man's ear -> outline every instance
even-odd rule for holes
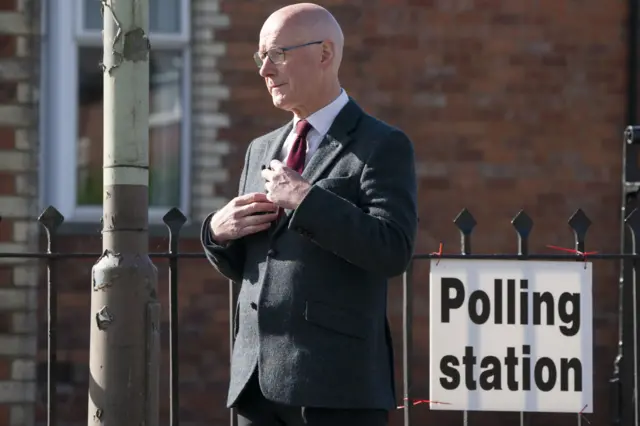
[[[335,55],[334,54],[334,47],[335,47],[333,42],[327,40],[322,43],[322,49],[321,64],[326,65],[328,65],[332,63]]]

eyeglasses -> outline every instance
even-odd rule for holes
[[[256,64],[260,69],[264,63],[264,59],[267,58],[275,65],[283,63],[285,59],[285,52],[299,48],[322,43],[322,41],[315,41],[307,43],[293,46],[285,47],[276,47],[269,50],[263,53],[259,52],[255,52],[253,56]]]

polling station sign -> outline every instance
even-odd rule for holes
[[[558,412],[580,412],[591,413],[593,406],[592,265],[588,262],[571,262],[434,259],[431,264],[430,279],[430,407],[435,410]]]

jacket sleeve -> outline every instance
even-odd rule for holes
[[[360,197],[357,205],[316,184],[312,186],[306,197],[293,213],[289,228],[310,239],[323,248],[357,266],[374,273],[390,277],[402,274],[410,263],[414,250],[418,219],[417,210],[417,188],[414,147],[407,136],[399,130],[394,130],[385,137],[378,140],[363,168],[360,181]]]
[[[201,241],[207,258],[218,272],[227,278],[235,282],[239,282],[242,280],[244,260],[245,256],[244,243],[242,239],[231,241],[227,244],[221,245],[214,241],[211,234],[210,225],[211,218],[215,212],[208,215],[203,222],[201,232]]]
[[[223,245],[219,244],[213,240],[210,228],[210,223],[212,216],[217,212],[213,212],[204,219],[201,229],[201,243],[204,249],[205,255],[217,271],[227,278],[235,282],[242,282],[245,258],[245,247],[243,238],[227,242]],[[245,162],[241,173],[239,185],[239,195],[243,194],[245,190],[251,145],[250,144],[245,155]]]

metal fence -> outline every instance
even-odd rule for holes
[[[532,219],[522,210],[512,220],[518,247],[517,253],[499,254],[472,254],[472,235],[476,222],[469,210],[465,209],[453,220],[461,235],[460,249],[458,254],[442,253],[420,254],[415,255],[409,268],[403,275],[402,323],[402,374],[404,405],[404,426],[412,425],[413,406],[419,396],[414,394],[412,386],[412,334],[413,328],[412,295],[413,287],[412,272],[415,263],[434,258],[465,259],[518,259],[585,261],[585,257],[621,263],[619,312],[620,342],[610,383],[611,403],[611,424],[625,426],[637,425],[638,404],[635,397],[638,387],[637,379],[638,365],[636,316],[638,295],[636,291],[637,280],[640,275],[640,265],[636,242],[640,239],[640,211],[634,210],[625,218],[626,229],[622,253],[595,253],[587,251],[585,240],[591,222],[583,210],[577,210],[567,222],[574,235],[573,250],[543,254],[533,254],[529,252],[529,238],[533,225]],[[58,261],[62,259],[98,258],[101,253],[61,253],[58,249],[59,236],[57,231],[64,219],[54,207],[48,207],[38,219],[46,232],[47,242],[47,252],[21,253],[0,253],[0,258],[44,259],[46,263],[47,271],[48,356],[47,363],[47,425],[56,425],[57,409],[55,400],[56,386],[57,299],[55,278]],[[177,385],[179,380],[177,307],[180,259],[193,258],[204,259],[203,252],[178,253],[178,244],[181,230],[186,220],[183,214],[177,209],[172,209],[163,217],[170,237],[167,251],[149,254],[152,259],[168,259],[169,266],[170,376],[170,425],[178,426],[179,400]],[[233,346],[232,333],[234,311],[236,304],[237,290],[234,284],[230,282],[229,325],[229,344]],[[459,422],[465,425],[474,423],[466,411],[460,414]],[[520,426],[529,424],[531,413],[520,413]],[[576,424],[591,423],[580,412],[575,417]],[[233,425],[235,416],[231,415]]]

